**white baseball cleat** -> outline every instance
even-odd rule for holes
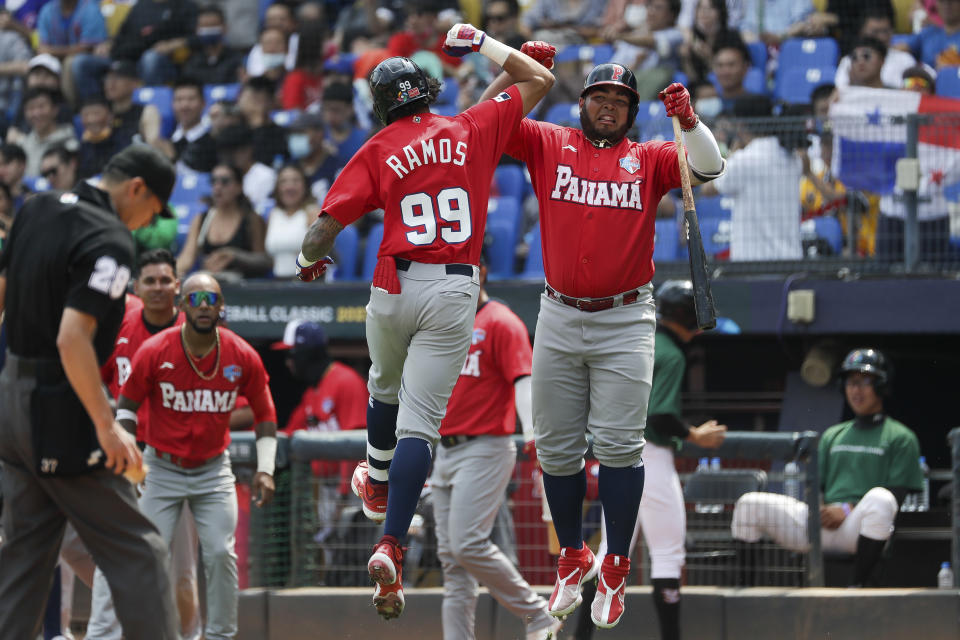
[[[558,567],[556,583],[548,604],[548,613],[556,617],[565,617],[574,611],[582,602],[582,584],[596,575],[598,570],[598,564],[595,556],[585,543],[580,550],[570,547],[562,547],[558,562]]]
[[[562,620],[553,620],[549,626],[526,632],[526,640],[554,640],[557,638],[557,634],[563,625]]]
[[[594,624],[599,628],[611,628],[617,625],[624,612],[624,604],[626,580],[630,569],[630,561],[627,557],[608,553],[604,558],[599,574],[596,593],[591,608],[591,617]]]

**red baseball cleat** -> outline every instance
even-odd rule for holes
[[[403,610],[405,604],[402,586],[402,572],[403,550],[392,536],[384,536],[376,546],[367,566],[370,578],[375,584],[375,592],[373,598],[373,604],[377,610],[378,614],[387,620],[399,617]]]
[[[618,623],[624,612],[624,602],[626,581],[630,566],[629,558],[619,555],[607,554],[604,558],[599,574],[596,593],[591,608],[591,617],[594,624],[600,628],[612,628]]]
[[[352,477],[351,486],[354,494],[361,498],[364,515],[375,522],[384,522],[386,515],[388,492],[388,484],[372,483],[369,479],[367,461],[360,461],[356,467]]]
[[[585,543],[581,549],[566,547],[562,548],[558,561],[557,581],[548,605],[548,612],[555,617],[563,617],[570,614],[582,601],[581,589],[583,582],[592,578],[596,575],[598,567],[596,557]]]

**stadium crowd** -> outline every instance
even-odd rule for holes
[[[472,105],[497,72],[482,55],[451,58],[440,50],[446,30],[458,20],[472,21],[515,48],[528,39],[545,39],[558,47],[555,88],[532,117],[578,126],[577,101],[585,67],[615,61],[634,69],[643,95],[633,138],[669,138],[672,134],[655,93],[674,80],[689,86],[697,111],[713,128],[729,161],[728,174],[697,195],[708,255],[719,260],[793,260],[828,255],[902,261],[905,208],[896,194],[880,196],[859,185],[845,185],[833,159],[836,141],[829,111],[841,92],[857,87],[960,96],[960,1],[822,0],[465,0],[339,0],[253,3],[248,0],[31,0],[7,4],[0,21],[0,224],[5,228],[26,197],[40,190],[69,188],[75,181],[98,175],[116,151],[137,142],[154,146],[178,164],[178,183],[171,202],[178,219],[158,219],[135,233],[139,249],[164,248],[174,251],[183,274],[200,267],[229,278],[292,277],[298,246],[335,176],[377,127],[366,82],[368,71],[389,55],[409,56],[445,86],[432,110],[450,116]],[[522,168],[505,156],[496,176],[488,231],[492,278],[538,276],[538,207]],[[921,256],[934,263],[956,259],[949,228],[957,212],[948,187],[959,178],[941,175],[920,182]],[[333,279],[369,279],[379,241],[380,211],[365,216],[339,240]],[[656,261],[684,260],[679,197],[671,193],[658,208]]]

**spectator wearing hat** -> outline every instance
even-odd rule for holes
[[[204,173],[210,173],[217,160],[217,145],[210,131],[210,120],[204,116],[205,103],[202,84],[194,78],[182,77],[174,84],[173,97],[173,109],[177,127],[171,137],[170,142],[163,141],[166,153],[182,167]]]
[[[25,134],[13,128],[8,132],[7,141],[21,146],[27,155],[26,176],[39,176],[42,156],[47,149],[55,145],[68,143],[76,144],[75,131],[71,124],[58,124],[57,113],[61,103],[59,91],[43,87],[35,87],[27,90],[23,102],[25,119],[30,128],[29,133]]]
[[[108,101],[102,96],[88,96],[82,105],[80,111],[81,120],[83,128],[78,154],[81,180],[100,174],[110,159],[127,145],[130,141],[122,141],[113,128],[113,114]]]
[[[56,119],[59,124],[72,124],[74,114],[69,104],[62,100],[61,87],[61,72],[62,68],[59,60],[50,54],[39,54],[30,59],[24,86],[25,91],[35,87],[43,87],[54,91],[58,97],[58,107]],[[31,128],[24,116],[22,96],[17,113],[12,122],[11,126],[25,135]]]
[[[325,136],[337,149],[337,156],[338,170],[346,165],[367,139],[369,131],[357,126],[354,110],[354,94],[352,85],[342,84],[330,84],[324,90],[321,111],[325,129]]]
[[[198,10],[193,52],[182,68],[182,74],[195,79],[202,84],[230,84],[240,81],[240,71],[243,65],[242,56],[224,44],[226,25],[223,12],[219,7],[212,5],[205,5]]]
[[[244,84],[237,101],[237,105],[251,131],[256,161],[273,167],[278,156],[282,159],[286,156],[285,131],[272,121],[270,114],[274,107],[275,84],[266,78],[259,77],[248,79]]]
[[[902,88],[906,90],[914,91],[928,95],[935,95],[935,79],[926,65],[919,64],[908,68],[903,72],[902,79]]]
[[[337,155],[339,150],[326,138],[323,117],[316,112],[305,112],[291,124],[288,139],[288,145],[291,157],[296,161],[306,176],[310,192],[321,204],[340,167]]]
[[[66,191],[71,189],[78,183],[78,168],[77,153],[63,145],[58,145],[48,149],[43,155],[41,162],[41,177],[46,180],[52,190]]]
[[[134,92],[141,84],[135,63],[124,60],[118,60],[110,63],[104,78],[104,95],[109,102],[114,116],[113,126],[121,140],[128,144],[138,136],[142,142],[155,147],[161,136],[161,116],[156,106],[138,104],[133,101]]]
[[[28,71],[28,62],[31,57],[32,53],[26,39],[16,30],[12,28],[2,27],[0,31],[0,129],[4,128],[17,105],[17,100],[22,88],[23,83],[22,78]],[[7,15],[9,20],[9,13],[0,11],[0,15]]]
[[[242,191],[251,202],[256,209],[263,206],[273,191],[276,181],[276,173],[271,167],[255,160],[253,134],[250,128],[244,125],[227,127],[216,138],[219,160],[235,167],[241,172],[242,186]]]
[[[21,146],[8,143],[0,145],[0,183],[4,184],[10,192],[13,202],[14,210],[18,210],[31,191],[23,182],[26,168],[26,154]]]
[[[286,46],[283,67],[288,71],[295,69],[299,44],[299,36],[293,11],[288,5],[281,3],[275,3],[268,8],[264,16],[264,31],[274,29],[278,30],[283,36],[286,41]],[[258,42],[250,51],[247,57],[246,70],[247,77],[252,78],[263,76],[269,68],[268,64],[271,60],[263,49],[262,42]]]
[[[265,246],[267,251],[273,259],[273,272],[275,277],[293,279],[296,274],[296,260],[299,254],[303,239],[311,223],[320,213],[320,209],[315,198],[310,191],[306,175],[301,167],[295,164],[288,164],[279,171],[273,197],[276,204],[268,216]]]
[[[282,109],[287,110],[295,109],[303,110],[320,101],[324,82],[324,60],[323,51],[325,32],[325,25],[318,21],[302,23],[300,30],[300,44],[295,68],[285,76],[281,91]]]

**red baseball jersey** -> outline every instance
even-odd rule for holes
[[[276,422],[275,410],[268,386],[269,379],[258,354],[248,343],[228,329],[220,328],[220,363],[211,380],[202,380],[188,362],[179,327],[171,327],[148,339],[135,355],[130,376],[121,389],[121,395],[137,403],[150,402],[150,428],[146,435],[146,443],[160,451],[195,460],[211,458],[223,452],[230,442],[229,420],[239,395],[248,397],[257,422]],[[198,370],[206,374],[213,368],[217,358],[217,348],[195,364]]]
[[[653,254],[656,208],[663,195],[681,184],[674,142],[632,142],[625,138],[613,147],[601,149],[589,142],[580,130],[527,119],[522,122],[506,149],[506,153],[526,163],[539,202],[544,271],[547,283],[561,293],[575,297],[606,297],[634,289],[649,282],[654,274]]]
[[[101,377],[113,398],[118,399],[121,388],[129,376],[134,356],[142,344],[158,331],[148,326],[143,317],[143,302],[131,304],[130,299],[140,301],[134,296],[128,296],[126,312],[117,336],[114,349],[107,361],[101,368]],[[144,402],[138,410],[137,437],[138,441],[145,441],[149,420],[149,402]],[[183,324],[185,315],[180,311],[171,327]]]
[[[380,208],[384,209],[384,233],[378,255],[400,257],[424,263],[453,263],[478,264],[485,229],[488,199],[494,170],[508,140],[512,137],[522,116],[522,98],[516,86],[453,117],[424,113],[397,120],[372,137],[350,160],[334,182],[324,200],[323,211],[346,226],[367,212]]]
[[[515,432],[516,416],[514,384],[518,377],[531,375],[532,350],[527,328],[519,317],[504,304],[491,300],[484,304],[476,315],[470,348],[464,365],[450,398],[440,431],[441,435],[507,435]]]
[[[365,429],[366,425],[366,409],[369,395],[365,381],[354,369],[338,362],[333,362],[327,372],[317,385],[305,391],[299,404],[291,414],[283,431],[289,435],[301,429],[325,432],[343,430]],[[337,475],[340,471],[341,463],[329,461],[315,461],[311,464],[315,475],[327,477]],[[350,472],[354,463],[344,463],[350,465]]]

